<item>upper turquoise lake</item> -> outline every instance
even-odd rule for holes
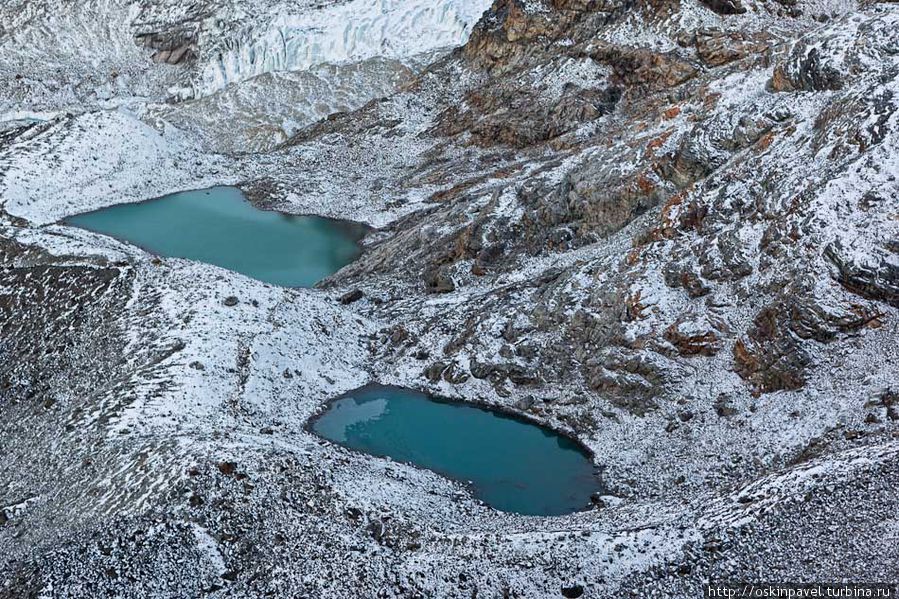
[[[128,241],[161,256],[186,258],[220,266],[272,284],[291,287],[310,287],[360,256],[359,241],[364,234],[362,225],[311,216],[295,216],[256,208],[235,187],[215,187],[210,189],[182,192],[143,202],[117,205],[65,219],[65,223]]]
[[[549,429],[494,411],[466,404],[434,399],[420,392],[393,387],[372,385],[350,393],[330,403],[327,410],[312,422],[311,428],[316,434],[344,446],[367,453],[417,465],[470,484],[474,495],[496,509],[527,515],[559,515],[586,509],[590,504],[591,495],[601,490],[600,480],[589,454],[576,442]]]

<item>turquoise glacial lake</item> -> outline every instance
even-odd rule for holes
[[[158,255],[191,259],[223,267],[272,284],[291,287],[310,287],[360,256],[359,241],[364,234],[364,228],[357,224],[310,216],[297,216],[257,209],[235,187],[216,187],[210,189],[178,193],[139,203],[123,204],[67,218],[65,223],[128,241]]]
[[[465,404],[436,400],[423,393],[400,388],[372,385],[350,393],[333,401],[325,412],[312,422],[312,430],[320,436],[351,449],[416,465],[469,484],[474,496],[498,510],[528,515],[560,515],[586,509],[590,504],[591,495],[602,490],[599,477],[588,453],[574,441],[550,430],[501,413]]]

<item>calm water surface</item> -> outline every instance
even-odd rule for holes
[[[216,187],[211,189],[178,193],[145,202],[119,205],[67,218],[66,223],[128,241],[160,255],[192,259],[220,266],[269,283],[294,287],[310,287],[358,257],[361,252],[357,243],[364,233],[362,226],[317,217],[288,215],[256,209],[245,198],[239,189],[232,187]]]
[[[584,509],[590,504],[590,495],[601,490],[600,483],[589,455],[575,442],[550,430],[492,411],[468,405],[435,400],[420,392],[392,387],[368,386],[335,400],[324,414],[313,422],[312,428],[318,435],[350,448],[427,468],[464,482],[470,482],[475,495],[496,509],[530,515],[559,515]]]

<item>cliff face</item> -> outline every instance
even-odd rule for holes
[[[0,353],[0,549],[4,596],[177,593],[187,596],[618,596],[695,596],[706,580],[893,580],[899,394],[899,4],[874,2],[497,0],[475,24],[476,3],[429,5],[389,5],[264,2],[172,2],[146,4],[95,2],[55,13],[39,2],[0,12],[0,49],[23,48],[17,56],[47,56],[47,31],[94,39],[95,54],[120,64],[114,84],[99,82],[84,54],[69,47],[56,54],[60,72],[51,79],[46,61],[0,60],[4,124],[0,131]],[[609,492],[589,511],[551,520],[497,514],[471,499],[459,485],[426,471],[340,450],[313,438],[302,426],[327,399],[371,380],[497,405],[570,432],[593,449]],[[156,259],[138,249],[52,222],[77,211],[219,183],[237,183],[258,206],[365,221],[376,226],[362,256],[313,291],[277,289],[202,264]],[[347,38],[329,35],[335,13],[353,18]],[[126,27],[98,29],[90,15],[117,15]],[[332,42],[299,48],[307,29]]]

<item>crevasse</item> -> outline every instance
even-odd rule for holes
[[[301,15],[285,14],[274,17],[263,30],[255,28],[243,32],[228,42],[223,50],[209,52],[206,65],[194,90],[196,96],[208,95],[234,82],[245,80],[267,72],[304,70],[320,64],[340,64],[356,62],[379,56],[395,59],[409,58],[431,51],[458,46],[466,41],[472,27],[489,5],[490,0],[352,0],[347,3],[315,10]]]

